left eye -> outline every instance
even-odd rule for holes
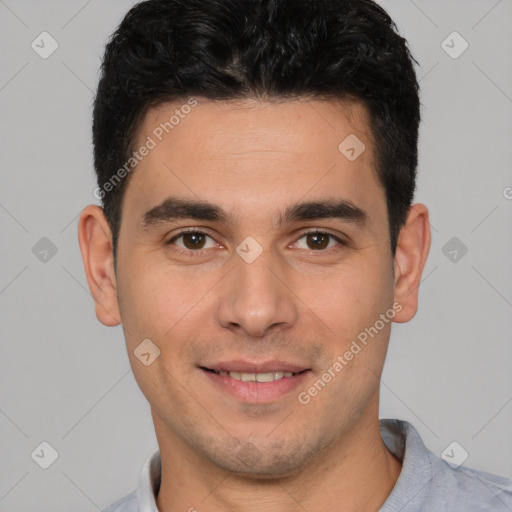
[[[340,239],[328,233],[316,231],[303,234],[299,239],[299,241],[305,238],[306,247],[300,247],[298,248],[309,250],[322,250],[329,249],[337,243],[342,243]],[[299,242],[296,243],[299,245]]]

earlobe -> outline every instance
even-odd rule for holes
[[[117,287],[113,261],[113,251],[111,231],[102,208],[95,205],[89,205],[81,213],[78,226],[78,238],[88,284],[95,303],[96,316],[100,322],[107,326],[115,326],[121,323],[120,313],[117,298]]]
[[[425,205],[418,203],[410,207],[407,219],[399,234],[394,263],[395,277],[395,301],[401,304],[402,310],[394,316],[394,321],[400,323],[406,322],[412,319],[417,312],[419,287],[421,277],[429,252],[431,240],[431,234],[428,209]]]

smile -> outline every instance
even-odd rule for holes
[[[230,371],[220,371],[210,370],[219,375],[224,376],[228,376],[233,379],[240,381],[247,382],[269,382],[279,380],[285,378],[293,377],[296,373],[285,371],[270,372],[260,373],[253,373]]]
[[[297,367],[279,369],[274,364],[272,369],[264,368],[268,371],[255,371],[251,372],[249,367],[236,369],[200,367],[210,385],[219,392],[234,397],[240,402],[258,404],[272,402],[288,394],[299,386],[303,386],[304,381],[312,370],[308,369],[301,369]],[[256,370],[261,368],[252,368]]]

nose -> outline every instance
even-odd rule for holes
[[[222,281],[217,313],[219,324],[223,327],[242,335],[257,337],[264,337],[271,329],[291,327],[297,320],[298,314],[296,300],[291,279],[291,268],[286,266],[284,262],[269,251],[264,251],[253,263],[248,263],[235,254],[235,266]]]

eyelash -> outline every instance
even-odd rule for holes
[[[319,230],[315,230],[303,231],[297,239],[297,241],[310,234],[321,234],[326,235],[337,242],[345,248],[348,244],[344,240],[328,232]],[[170,245],[187,233],[193,233],[205,235],[213,240],[211,236],[206,233],[195,228],[189,228],[181,231],[166,242],[165,245]],[[176,250],[179,254],[192,257],[201,255],[210,249],[198,250],[177,248]],[[335,246],[328,249],[306,250],[306,251],[317,256],[322,254],[329,253],[333,250],[337,250]]]

